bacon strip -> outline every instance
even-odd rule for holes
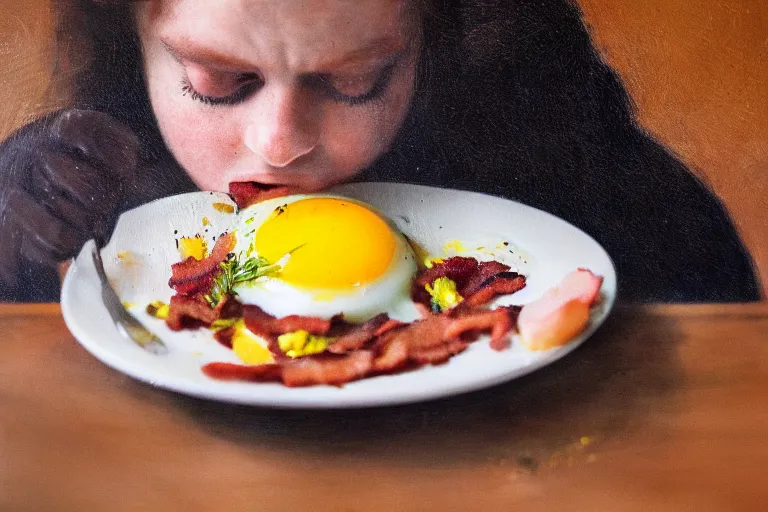
[[[258,382],[277,382],[281,381],[282,375],[282,366],[278,364],[244,365],[232,363],[215,362],[204,365],[202,370],[207,376],[220,380],[238,380]]]
[[[198,296],[175,295],[170,299],[168,316],[166,318],[166,323],[171,330],[178,331],[187,328],[198,327],[202,325],[209,325],[216,320],[218,316],[216,311],[202,298]]]
[[[289,387],[298,387],[322,384],[331,385],[338,385],[360,379],[370,372],[373,366],[373,353],[369,351],[356,351],[345,355],[328,355],[324,354],[286,361],[279,363],[249,366],[230,363],[209,363],[203,367],[203,372],[210,377],[222,380],[243,380],[261,382],[280,382]]]
[[[236,242],[234,234],[228,233],[221,236],[216,242],[210,255],[202,260],[196,260],[193,256],[172,265],[172,275],[168,283],[171,288],[175,289],[178,294],[189,295],[209,291],[211,287],[213,278],[218,270],[220,263],[224,262],[234,247]]]
[[[176,331],[188,328],[203,326],[210,326],[215,320],[240,317],[242,306],[237,300],[226,296],[215,308],[211,308],[209,304],[199,295],[193,296],[177,295],[170,298],[168,317],[166,317],[166,323],[171,329]]]
[[[367,343],[373,339],[384,325],[391,321],[386,313],[382,313],[370,319],[362,324],[347,324],[347,322],[329,334],[338,336],[335,342],[327,348],[328,353],[341,354],[362,348]]]
[[[516,306],[509,307],[500,307],[496,309],[487,311],[477,311],[455,318],[451,324],[447,327],[445,334],[447,338],[461,338],[465,333],[472,332],[486,332],[490,331],[491,337],[490,347],[498,351],[505,349],[509,346],[509,339],[508,335],[513,329],[518,315],[521,308]]]
[[[361,350],[342,355],[335,355],[325,354],[292,360],[283,364],[282,380],[285,385],[290,387],[305,386],[320,384],[339,385],[359,379],[369,373],[373,366],[373,352]]]
[[[289,195],[290,191],[288,187],[284,186],[273,186],[251,182],[234,182],[229,184],[229,192],[239,209],[245,208],[254,204],[275,198]]]
[[[500,295],[512,294],[524,288],[526,284],[525,277],[514,272],[502,272],[491,277],[481,284],[475,293],[466,295],[464,301],[456,307],[477,307],[488,303],[496,297]]]
[[[246,326],[249,330],[255,334],[267,337],[276,336],[300,330],[304,330],[311,334],[318,335],[327,335],[336,318],[328,319],[295,315],[292,315],[281,318],[277,318],[265,312],[257,306],[253,305],[247,305],[243,307],[243,315]]]
[[[497,261],[485,261],[479,263],[476,271],[458,290],[462,296],[467,297],[476,293],[493,278],[510,270],[510,266]]]
[[[372,372],[377,373],[391,373],[406,366],[408,362],[408,346],[403,340],[389,334],[391,338],[381,343],[377,354],[374,358]]]

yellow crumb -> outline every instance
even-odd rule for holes
[[[191,256],[197,260],[201,260],[207,256],[207,243],[203,238],[199,236],[193,237],[183,237],[179,239],[179,250],[182,261],[188,258]]]
[[[169,305],[161,301],[157,300],[149,303],[146,308],[146,312],[150,315],[154,317],[159,319],[163,319],[167,318],[169,310]]]
[[[231,205],[226,203],[217,202],[212,204],[213,208],[220,212],[224,213],[233,214],[235,210],[234,206]]]
[[[207,226],[211,224],[210,220],[205,216],[202,219],[202,224],[203,226]]]
[[[458,240],[452,240],[445,244],[444,249],[446,252],[453,251],[456,253],[461,253],[467,251],[466,247]]]
[[[125,265],[131,265],[137,263],[136,257],[134,253],[128,250],[118,251],[116,256],[120,262]]]

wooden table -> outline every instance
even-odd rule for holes
[[[102,365],[77,344],[65,327],[57,305],[0,305],[0,511],[269,510],[355,511],[488,510],[767,510],[768,498],[768,304],[619,308],[599,333],[567,358],[526,378],[480,392],[431,403],[372,410],[324,412],[271,410],[218,404],[180,396],[142,385]]]

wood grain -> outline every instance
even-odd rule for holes
[[[597,335],[564,360],[525,378],[481,392],[429,403],[369,410],[327,412],[270,410],[218,404],[182,397],[138,383],[96,362],[69,334],[55,305],[0,305],[0,336],[4,353],[0,361],[0,510],[307,510],[327,511],[508,510],[756,510],[768,501],[768,488],[762,483],[768,452],[768,343],[768,304],[723,306],[680,306],[619,309]]]

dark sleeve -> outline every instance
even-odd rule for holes
[[[49,267],[40,265],[27,261],[23,261],[18,277],[19,281],[17,286],[13,290],[0,283],[0,302],[58,302],[60,297],[60,286],[58,273],[53,269]]]
[[[660,145],[637,130],[612,143],[591,161],[593,196],[589,198],[587,186],[582,192],[582,206],[593,205],[591,212],[576,220],[603,244],[615,262],[619,278],[619,294],[623,300],[637,302],[728,302],[760,300],[761,292],[752,261],[723,205],[709,188]],[[605,183],[595,183],[601,176]]]
[[[59,298],[59,278],[56,269],[21,258],[19,262],[19,267],[13,283],[7,282],[0,275],[0,302],[57,302]],[[12,185],[12,172],[20,168],[24,163],[18,160],[25,158],[25,152],[15,150],[14,145],[23,144],[28,139],[34,140],[35,132],[41,131],[43,124],[48,121],[48,117],[44,117],[19,129],[0,144],[0,195],[8,191]],[[6,208],[5,201],[0,197],[0,231],[4,238],[0,243],[12,244],[11,250],[20,251],[21,238],[22,234],[6,211],[1,210]]]

